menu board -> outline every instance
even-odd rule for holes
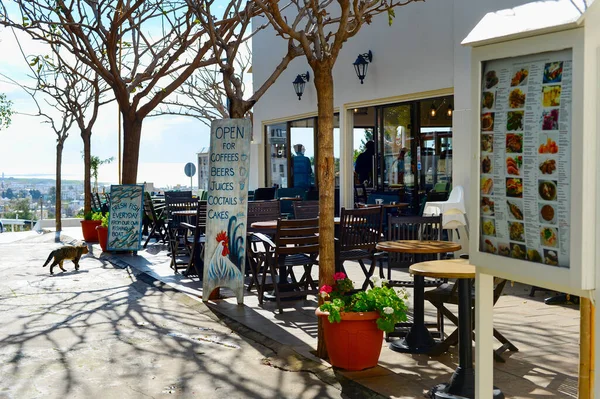
[[[488,61],[483,64],[481,90],[480,185],[480,251],[548,265],[569,268],[570,240],[571,120],[572,82],[572,50],[561,51]]]
[[[109,219],[107,248],[110,250],[128,250],[137,251],[140,247],[142,228],[143,200],[144,185],[112,185],[110,193]]]

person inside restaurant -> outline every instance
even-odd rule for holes
[[[297,144],[293,146],[296,154],[292,159],[293,182],[293,186],[296,187],[307,189],[311,186],[312,169],[310,159],[304,155],[305,149],[302,144]]]
[[[375,145],[373,140],[368,140],[365,146],[366,147],[365,151],[358,155],[355,165],[355,171],[358,176],[359,183],[363,183],[367,182],[367,184],[372,181],[373,173],[373,158],[375,151]]]

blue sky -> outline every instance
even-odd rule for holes
[[[177,184],[189,185],[190,179],[184,175],[184,165],[188,162],[196,162],[196,153],[204,147],[209,147],[210,131],[206,125],[196,119],[187,117],[162,116],[146,118],[143,126],[138,177],[139,182],[154,182],[157,187],[173,186]],[[30,176],[55,177],[56,134],[41,119],[26,115],[15,114],[9,128],[0,130],[0,173],[8,177]],[[112,103],[102,109],[92,135],[92,154],[104,159],[115,156],[115,160],[112,164],[100,166],[99,181],[114,183],[118,181],[117,164],[116,160],[118,148],[118,113],[116,104]],[[12,31],[0,28],[0,53],[4,55],[0,64],[0,72],[24,84],[31,84],[26,74],[28,68],[19,51]],[[84,145],[76,127],[71,130],[63,151],[63,179],[83,179],[83,166],[81,154]],[[13,110],[19,113],[34,113],[34,104],[30,97],[18,87],[4,82],[0,82],[0,89],[13,103]],[[47,53],[42,44],[33,42],[20,33],[21,42],[27,54]]]

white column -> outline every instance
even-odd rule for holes
[[[353,130],[354,124],[352,111],[342,107],[339,114],[340,116],[340,171],[340,203],[342,207],[349,208],[353,208],[354,198],[353,165]]]
[[[475,334],[476,338],[475,361],[475,397],[481,399],[492,399],[493,385],[493,280],[493,276],[481,273],[477,270],[476,274],[475,287],[476,294],[475,303]]]

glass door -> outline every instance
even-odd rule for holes
[[[413,103],[389,106],[381,108],[381,121],[379,130],[381,137],[379,141],[381,158],[379,166],[382,172],[380,175],[381,187],[384,190],[397,191],[399,190],[407,194],[411,193],[416,187],[417,183],[417,179],[413,165],[416,160],[414,159],[415,147],[415,142],[412,129],[413,111]]]

